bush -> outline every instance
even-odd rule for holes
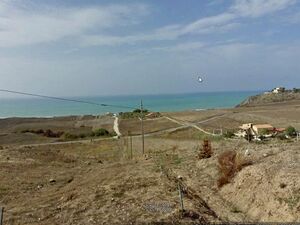
[[[300,89],[298,88],[293,88],[293,92],[296,93],[300,93]]]
[[[297,136],[296,135],[296,129],[294,127],[290,126],[286,128],[285,133],[287,135],[291,137]]]
[[[80,137],[78,135],[67,133],[65,133],[64,136],[65,139],[72,140],[78,139]]]
[[[260,135],[266,135],[270,133],[268,129],[263,129],[260,131]]]
[[[225,131],[227,132],[223,134],[223,137],[226,138],[233,138],[235,135],[233,131]]]
[[[287,139],[285,134],[283,133],[279,133],[281,134],[277,134],[276,137],[277,138],[280,140],[286,140]]]
[[[101,136],[108,136],[109,135],[109,131],[105,130],[107,129],[101,128],[94,131],[95,136],[98,136],[96,137]]]
[[[81,133],[77,136],[79,136],[79,138],[83,138],[87,137],[87,135],[83,133]]]
[[[131,112],[120,112],[119,114],[122,119],[126,119],[139,118],[141,115],[141,109],[136,109]],[[147,109],[143,109],[143,114],[150,112]]]
[[[57,132],[53,132],[53,131],[49,129],[45,131],[42,129],[35,130],[25,129],[26,130],[22,130],[21,133],[31,133],[39,135],[44,135],[42,136],[53,138],[57,138],[62,136],[64,132],[59,131]]]
[[[56,132],[56,133],[49,129],[44,132],[43,133],[44,136],[47,137],[53,138],[57,138],[62,136],[64,132]]]
[[[226,184],[230,182],[237,172],[241,170],[244,167],[252,164],[252,162],[251,161],[246,159],[242,156],[238,154],[234,151],[224,151],[218,158],[218,165],[220,176],[218,179],[217,184],[219,188]]]
[[[141,109],[137,109],[133,110],[133,113],[141,113],[142,112]],[[143,109],[143,113],[145,113],[150,112],[146,109]]]
[[[209,158],[211,157],[213,152],[212,153],[212,149],[211,142],[207,139],[203,141],[203,145],[201,150],[200,151],[199,155],[199,159],[204,159]]]

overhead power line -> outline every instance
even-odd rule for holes
[[[101,103],[93,102],[89,101],[72,99],[57,97],[50,96],[37,94],[23,92],[10,90],[4,89],[0,89],[0,92],[3,92],[16,94],[30,96],[44,98],[57,100],[64,101],[80,103],[94,105],[104,107],[124,108],[129,109],[137,109],[138,107],[123,106],[119,105],[114,105]]]

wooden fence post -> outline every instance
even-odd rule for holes
[[[133,157],[133,147],[132,136],[130,132],[130,146],[131,160]]]

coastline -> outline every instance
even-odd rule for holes
[[[197,111],[227,108],[233,108],[248,97],[259,92],[210,92],[212,93],[180,94],[159,95],[145,96],[101,97],[79,98],[83,100],[111,105],[123,106],[135,108],[140,108],[139,103],[142,97],[145,108],[153,112],[170,112],[193,111]],[[91,105],[58,101],[46,100],[37,98],[29,99],[14,99],[6,100],[0,99],[0,118],[48,118],[68,116],[99,115],[104,115],[110,112],[115,113],[130,111],[130,109],[127,109],[115,107],[102,107]]]

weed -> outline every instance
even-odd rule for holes
[[[299,206],[300,201],[300,197],[299,190],[297,192],[295,189],[293,193],[291,190],[290,196],[285,198],[278,198],[278,200],[280,203],[280,204],[284,203],[287,204],[290,209],[294,209],[298,204]]]
[[[250,165],[253,163],[252,162],[244,158],[242,155],[238,154],[234,151],[224,151],[218,158],[218,165],[220,176],[218,180],[217,184],[219,188],[226,184],[230,182],[237,172],[239,171],[246,166]]]
[[[242,213],[242,211],[235,206],[231,209],[232,214],[233,213]]]

